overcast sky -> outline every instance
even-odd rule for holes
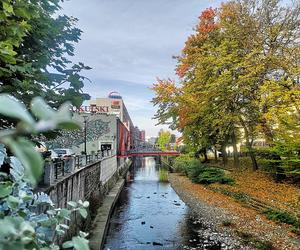
[[[150,102],[153,96],[153,92],[149,89],[157,77],[164,78],[168,77],[175,78],[174,70],[176,63],[172,56],[179,55],[189,34],[193,33],[193,28],[197,22],[197,18],[204,9],[211,6],[216,6],[220,4],[221,0],[68,0],[63,5],[63,13],[79,18],[78,26],[83,32],[80,43],[76,46],[76,54],[72,61],[76,62],[80,61],[93,68],[84,75],[91,79],[92,83],[86,83],[85,90],[94,98],[107,96],[110,91],[117,91],[121,94],[135,125],[146,130],[146,136],[156,136],[161,126],[155,127],[156,121],[152,119],[155,109]]]

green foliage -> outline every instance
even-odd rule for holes
[[[181,154],[181,155],[175,158],[173,162],[173,167],[176,172],[182,173],[186,174],[186,170],[187,166],[188,165],[190,160],[193,158],[186,154]]]
[[[202,164],[200,161],[188,155],[181,155],[174,160],[174,162],[173,166],[176,172],[180,172],[183,173],[189,177],[192,181],[196,183],[207,184],[215,183],[228,184],[233,184],[234,180],[226,176],[225,171],[221,169],[207,166]]]
[[[26,110],[25,105],[8,95],[0,94],[0,114],[13,118],[17,121],[17,127],[0,131],[0,151],[0,168],[2,165],[7,172],[0,172],[0,249],[60,249],[55,243],[57,238],[65,234],[69,227],[66,222],[71,220],[71,214],[77,212],[86,218],[87,214],[86,208],[90,205],[87,201],[68,202],[68,208],[55,208],[48,195],[41,193],[33,194],[33,188],[38,181],[43,171],[43,161],[39,153],[35,150],[35,146],[30,140],[29,136],[36,136],[42,133],[59,128],[71,129],[78,128],[77,124],[72,121],[68,103],[55,110],[52,109],[39,97],[33,99],[31,103],[31,108],[32,114]],[[76,249],[88,249],[88,241],[84,238],[88,235],[81,232],[79,236],[73,237],[70,244]],[[7,146],[14,156],[8,156],[6,148]],[[3,105],[10,108],[3,109]]]
[[[71,102],[74,106],[78,106],[89,96],[82,93],[83,83],[84,77],[80,75],[80,71],[90,69],[82,63],[74,64],[68,58],[74,55],[74,44],[80,40],[81,31],[75,27],[77,20],[76,18],[58,14],[60,7],[61,0],[18,1],[2,0],[0,6],[0,16],[1,20],[0,35],[0,93],[9,93],[19,99],[22,99],[27,106],[31,99],[36,96],[41,96],[48,101],[51,101],[51,106],[57,107],[67,100]]]
[[[10,157],[5,154],[3,164],[10,164],[10,173],[0,175],[1,182],[0,191],[1,195],[0,206],[0,249],[59,249],[55,243],[55,239],[65,234],[69,227],[65,222],[71,220],[71,214],[77,211],[81,214],[89,206],[89,202],[68,202],[68,208],[55,208],[48,195],[44,193],[33,193],[33,189],[28,183],[25,178],[25,168],[19,160],[13,156]],[[79,242],[86,242],[85,236],[77,236]],[[44,212],[36,212],[38,211],[46,211]]]
[[[159,181],[162,182],[168,182],[168,171],[166,169],[162,168],[160,168],[159,171]]]
[[[247,194],[240,192],[233,192],[226,189],[221,188],[212,189],[215,190],[213,191],[219,192],[223,194],[231,197],[240,202],[244,203],[248,203],[248,202],[250,198]]]
[[[162,151],[166,151],[167,147],[170,142],[171,138],[171,133],[168,131],[161,130],[159,133],[158,140],[157,138],[157,143],[159,146],[159,147]]]
[[[288,224],[293,225],[295,228],[300,229],[300,223],[299,219],[292,215],[291,213],[284,211],[269,209],[268,209],[263,212],[266,216],[267,218],[271,220],[280,222]]]
[[[275,249],[271,242],[267,241],[262,241],[258,239],[258,238],[253,235],[249,233],[244,232],[237,230],[236,232],[239,237],[241,238],[243,243],[247,245],[253,245],[256,249],[261,250],[273,250]]]
[[[273,147],[257,149],[256,153],[258,157],[258,163],[262,169],[271,173],[278,179],[282,180],[283,179],[287,179],[299,184],[300,178],[300,156],[299,154],[300,150],[299,145],[295,143],[291,145],[287,144],[283,145],[282,143],[277,142],[275,146]]]
[[[62,105],[58,110],[54,110],[49,106],[39,97],[34,98],[31,103],[31,107],[32,115],[27,111],[24,104],[23,104],[11,96],[6,94],[0,94],[0,114],[7,117],[14,118],[17,122],[16,128],[2,130],[0,133],[0,142],[6,145],[11,151],[21,162],[25,168],[25,178],[33,185],[37,183],[42,173],[43,161],[39,153],[35,149],[35,145],[26,137],[29,135],[38,135],[41,133],[47,132],[58,128],[69,129],[80,128],[71,118],[70,107],[68,103]]]
[[[199,183],[206,184],[217,183],[226,184],[230,184],[230,185],[234,184],[234,180],[233,179],[226,176],[224,170],[218,168],[208,167],[204,167],[202,171],[199,175],[197,181]]]
[[[200,162],[199,160],[193,159],[188,163],[188,165],[186,170],[188,178],[193,182],[198,183],[198,180],[199,176],[202,172],[204,167]]]
[[[234,225],[234,224],[231,220],[227,219],[227,220],[222,221],[222,225],[226,227],[229,227]]]

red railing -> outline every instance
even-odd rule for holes
[[[129,151],[125,153],[118,156],[119,158],[126,157],[139,157],[156,156],[179,156],[180,154],[179,152],[175,151]]]

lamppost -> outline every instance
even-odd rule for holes
[[[84,154],[87,155],[87,126],[88,116],[86,115],[83,116],[84,122]]]

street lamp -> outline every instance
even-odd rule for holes
[[[83,116],[84,122],[84,154],[87,155],[87,126],[88,116],[86,115]]]

